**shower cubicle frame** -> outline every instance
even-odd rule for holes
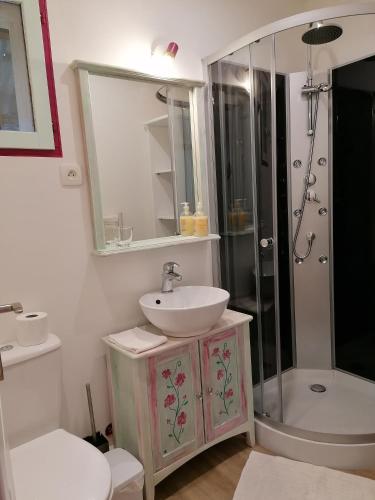
[[[318,21],[345,17],[375,14],[375,3],[368,3],[364,4],[351,4],[325,8],[305,12],[271,23],[232,42],[224,48],[207,57],[203,60],[204,80],[210,82],[210,66],[235,52],[252,44],[266,37],[272,37],[272,61],[271,74],[275,75],[275,35],[286,30]],[[277,373],[279,390],[280,422],[276,421],[258,414],[256,419],[275,429],[292,437],[317,443],[328,443],[334,445],[357,444],[362,445],[375,443],[375,434],[361,434],[351,435],[323,433],[301,429],[282,423],[282,383],[281,376],[280,355],[277,355]],[[209,207],[212,232],[218,233],[218,207],[216,189],[215,166],[214,127],[211,89],[208,84],[206,99],[207,104],[206,115],[207,163],[209,191]],[[277,191],[275,174],[276,172],[276,145],[275,98],[274,78],[271,90],[271,103],[273,116],[271,133],[272,147],[273,180],[272,184],[273,200],[273,221],[277,223],[276,205]],[[275,224],[273,237],[275,241],[274,251],[275,281],[276,340],[278,350],[280,344],[278,301],[277,239],[274,235],[278,232]],[[213,245],[213,276],[215,284],[220,285],[220,259],[218,245]],[[333,305],[333,289],[332,270],[331,268],[330,285],[330,297]],[[256,259],[257,258],[259,242],[255,239],[254,243]],[[333,311],[331,307],[331,318],[332,334],[334,336]],[[257,220],[257,210],[254,208],[254,224]],[[330,233],[332,230],[332,216],[330,211]],[[252,148],[252,162],[254,165],[254,148]],[[332,248],[330,244],[330,258],[332,263]],[[259,284],[259,270],[257,269],[257,284]],[[288,189],[290,184],[290,179],[288,173]],[[257,300],[259,305],[259,294],[257,290]],[[332,189],[332,183],[330,178],[330,192]],[[293,287],[291,287],[291,293],[293,298]],[[254,137],[253,128],[251,132]],[[257,189],[255,184],[253,190]]]

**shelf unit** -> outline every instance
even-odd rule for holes
[[[221,236],[225,237],[225,236],[229,237],[244,236],[249,235],[254,233],[254,226],[250,226],[245,229],[238,231],[229,231],[221,233]]]
[[[152,174],[159,175],[171,174],[172,172],[171,168],[170,170],[159,170],[152,172],[154,173]]]
[[[168,116],[167,114],[155,118],[145,122],[145,126],[148,127],[168,127]]]
[[[161,237],[170,235],[175,229],[176,216],[175,212],[174,191],[174,179],[172,165],[172,158],[170,146],[169,131],[169,124],[168,115],[162,115],[151,120],[145,123],[145,127],[148,133],[149,139],[149,146],[150,166],[152,174],[152,186],[154,202],[155,224],[155,237]]]
[[[133,241],[128,246],[101,250],[94,250],[94,255],[102,257],[106,257],[111,255],[128,253],[136,251],[170,247],[179,245],[194,244],[219,240],[220,236],[216,234],[210,234],[206,237],[184,236],[179,235],[145,240]]]

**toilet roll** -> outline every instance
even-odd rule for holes
[[[46,342],[48,335],[48,314],[44,312],[30,312],[26,313],[23,313],[16,316],[16,336],[18,343],[22,346],[29,346],[36,345]]]

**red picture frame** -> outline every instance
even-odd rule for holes
[[[45,157],[63,157],[60,130],[56,95],[53,67],[51,46],[49,30],[46,0],[39,0],[39,4],[44,51],[46,72],[52,123],[55,148],[50,150],[40,149],[0,148],[0,156]]]

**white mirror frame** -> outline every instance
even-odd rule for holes
[[[179,79],[167,79],[122,68],[81,61],[74,61],[71,66],[77,74],[81,97],[83,125],[85,138],[90,186],[94,236],[95,254],[105,256],[115,254],[198,242],[219,239],[218,235],[210,234],[206,237],[184,236],[173,236],[134,241],[127,247],[116,249],[105,249],[104,227],[99,178],[98,164],[93,119],[89,76],[95,75],[119,78],[182,87],[190,90],[190,103],[192,126],[192,142],[194,162],[195,195],[197,201],[202,201],[204,210],[208,214],[208,185],[206,177],[204,118],[204,82]]]
[[[29,80],[32,103],[35,130],[31,132],[17,131],[0,131],[0,148],[11,149],[26,149],[51,150],[55,148],[46,70],[45,63],[45,54],[42,35],[41,17],[38,0],[1,0],[4,2],[16,4],[21,7],[23,27],[23,34],[25,42]]]

